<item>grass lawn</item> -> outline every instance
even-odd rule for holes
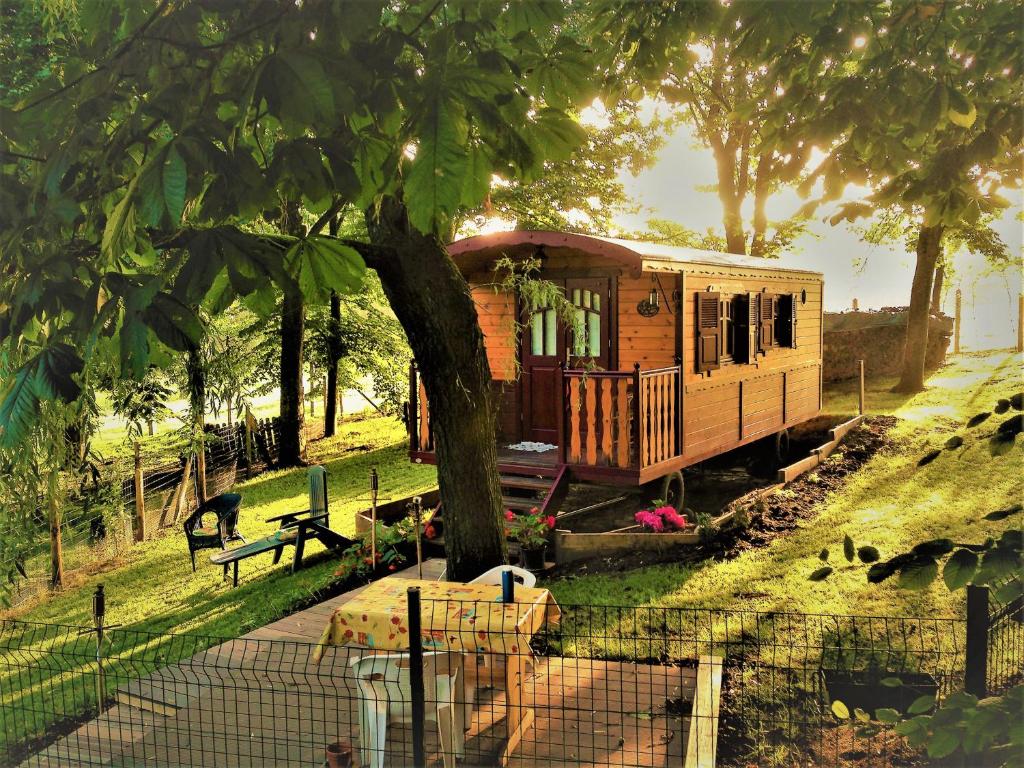
[[[747,551],[727,562],[707,561],[690,565],[657,565],[623,573],[588,575],[547,584],[562,604],[648,605],[868,615],[963,616],[963,591],[951,595],[941,581],[922,591],[899,590],[894,583],[868,584],[865,565],[847,563],[842,555],[843,536],[848,533],[858,545],[871,544],[879,548],[883,559],[904,551],[923,540],[945,536],[957,541],[980,542],[1022,521],[1018,515],[996,523],[982,520],[985,513],[1020,502],[1024,495],[1020,437],[1007,454],[993,458],[985,439],[1006,416],[996,416],[970,431],[964,427],[968,419],[1023,388],[1020,354],[1002,353],[964,354],[929,377],[926,391],[910,398],[888,392],[895,379],[869,380],[867,403],[869,413],[894,415],[901,420],[893,431],[894,449],[874,456],[840,491],[827,497],[816,516],[796,531],[765,548]],[[825,411],[838,414],[856,412],[856,388],[849,382],[826,394]],[[966,444],[958,450],[945,452],[931,464],[919,469],[916,462],[931,448],[940,448],[953,433],[963,435]],[[807,576],[822,564],[817,557],[823,547],[829,548],[835,572],[823,582],[810,582]]]
[[[184,538],[177,527],[153,540],[130,548],[121,560],[108,564],[104,572],[75,577],[68,588],[33,605],[23,606],[11,617],[27,621],[83,626],[91,625],[91,600],[96,584],[104,583],[107,596],[107,621],[150,633],[188,633],[215,638],[233,638],[278,619],[332,581],[335,561],[322,562],[291,576],[285,564],[292,554],[287,550],[280,566],[272,567],[270,553],[241,562],[238,589],[221,580],[221,569],[208,563],[209,550],[197,553],[198,572],[193,575]],[[407,459],[404,427],[393,418],[369,418],[341,423],[337,436],[310,444],[309,461],[327,466],[332,529],[348,535],[354,532],[353,512],[368,506],[369,470],[374,465],[380,469],[380,499],[400,498],[435,486],[435,467],[411,464]],[[308,488],[305,468],[267,473],[235,486],[244,498],[238,526],[250,541],[271,533],[279,526],[263,522],[270,516],[308,508]],[[55,667],[42,673],[50,679],[45,686],[27,686],[17,670],[0,661],[0,689],[16,701],[33,689],[50,691],[48,698],[70,712],[92,693],[79,676],[76,682],[50,658]],[[0,756],[7,740],[19,741],[48,724],[38,712],[34,723],[17,723],[17,730],[0,727]],[[113,633],[116,650],[131,651],[117,642],[127,634]],[[311,555],[322,548],[319,542],[312,542],[306,552]],[[195,645],[187,646],[189,655],[201,649]]]
[[[1000,522],[983,522],[982,515],[1024,498],[1020,441],[1006,454],[994,458],[980,435],[991,433],[1004,415],[970,431],[963,426],[969,417],[1022,389],[1020,356],[1004,353],[964,355],[929,378],[927,391],[910,398],[889,393],[893,380],[870,381],[868,395],[869,412],[898,416],[893,450],[874,456],[842,489],[826,498],[815,517],[768,547],[747,551],[730,561],[646,567],[627,572],[557,580],[547,584],[561,604],[650,605],[847,614],[962,616],[961,594],[950,595],[940,583],[922,591],[904,591],[891,584],[868,585],[863,565],[847,565],[841,554],[843,534],[849,534],[857,544],[874,544],[886,558],[930,537],[948,536],[956,540],[979,541],[1021,521],[1020,515]],[[152,633],[189,633],[211,637],[235,637],[279,618],[329,583],[336,565],[326,561],[291,576],[283,566],[271,567],[270,554],[241,563],[239,588],[233,590],[201,552],[199,572],[192,574],[183,537],[176,530],[131,549],[103,572],[79,577],[61,593],[18,610],[17,619],[83,626],[90,622],[91,596],[97,582],[107,585],[108,621]],[[393,419],[373,418],[343,423],[336,437],[310,444],[310,460],[328,466],[333,529],[351,534],[354,510],[367,507],[368,475],[371,465],[380,468],[382,500],[410,495],[435,485],[435,468],[408,463],[402,425]],[[272,532],[277,526],[263,522],[269,516],[306,507],[306,470],[296,469],[264,474],[237,486],[244,499],[238,528],[254,539]],[[0,662],[0,689],[18,701],[31,689],[42,690],[72,713],[89,698],[80,681],[75,688],[66,669],[46,669],[46,684],[27,682]],[[856,410],[856,388],[846,383],[827,393],[825,410],[839,414]],[[928,449],[941,446],[952,433],[965,436],[965,446],[919,469],[916,462]],[[15,730],[5,727],[0,746],[42,731],[51,722],[39,713]],[[816,584],[806,578],[819,565],[818,552],[828,546],[836,572]],[[172,661],[173,652],[167,650],[162,662]]]

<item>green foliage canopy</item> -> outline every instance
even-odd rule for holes
[[[62,60],[26,95],[14,94],[0,105],[0,253],[0,332],[17,358],[35,367],[41,354],[64,361],[59,374],[69,380],[99,352],[118,360],[123,376],[141,377],[161,351],[194,349],[204,332],[197,307],[219,311],[239,296],[265,312],[273,305],[269,286],[301,290],[314,302],[359,284],[364,256],[387,256],[360,243],[328,241],[319,234],[327,220],[344,205],[369,206],[386,194],[403,198],[413,225],[425,232],[446,232],[457,209],[481,203],[492,175],[530,180],[551,160],[567,158],[584,136],[566,108],[594,94],[583,75],[586,51],[558,32],[564,9],[559,4],[526,2],[495,8],[475,3],[407,2],[398,10],[380,1],[226,4],[82,0],[76,35]],[[301,239],[252,231],[261,214],[295,198],[320,218]],[[25,437],[45,390],[24,383],[4,399],[3,440],[12,445]]]

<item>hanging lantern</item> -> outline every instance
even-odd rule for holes
[[[660,310],[660,299],[657,281],[652,275],[652,284],[648,298],[638,303],[637,310],[640,315],[647,318],[652,317],[658,314]]]

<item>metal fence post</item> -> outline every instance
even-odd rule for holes
[[[967,589],[967,619],[966,642],[965,691],[981,698],[987,696],[987,667],[989,622],[988,587],[969,585]]]
[[[421,626],[421,610],[420,591],[418,587],[408,587],[407,594],[409,641],[409,661],[411,694],[413,753],[413,765],[417,768],[425,768],[425,729],[424,725],[425,709],[423,654]]]
[[[96,589],[93,599],[93,620],[96,638],[96,654],[97,672],[96,679],[97,707],[98,711],[102,711],[106,697],[102,652],[105,616],[105,598],[104,587],[101,583]]]

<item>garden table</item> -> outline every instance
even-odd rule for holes
[[[534,711],[525,705],[523,695],[526,661],[531,655],[529,641],[545,623],[557,623],[560,618],[559,608],[548,590],[516,586],[514,603],[503,603],[501,586],[452,582],[386,578],[373,583],[334,611],[314,653],[314,661],[318,663],[325,648],[332,645],[358,645],[377,650],[409,650],[407,593],[408,587],[420,587],[422,644],[425,651],[433,650],[501,655],[505,657],[506,711],[507,738],[501,761],[504,766],[534,720]]]

